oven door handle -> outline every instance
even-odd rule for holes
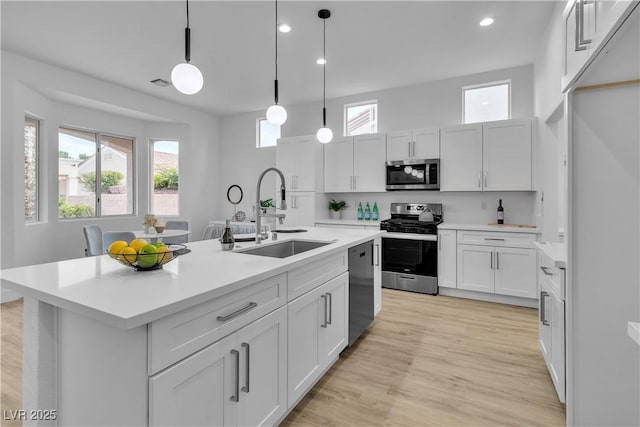
[[[403,276],[399,276],[399,278],[407,280],[416,280],[416,278],[414,277]]]

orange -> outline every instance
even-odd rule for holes
[[[109,245],[107,252],[112,258],[117,259],[122,249],[128,246],[127,242],[120,240],[116,241],[115,241]]]
[[[137,258],[137,254],[134,248],[128,246],[126,247],[125,247],[121,250],[119,260],[124,263],[127,264],[131,264],[135,263]]]
[[[149,244],[148,243],[145,239],[135,239],[130,242],[129,246],[134,249],[136,253],[138,253],[142,247],[143,247]]]

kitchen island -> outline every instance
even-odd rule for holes
[[[212,425],[275,424],[281,420],[337,359],[348,340],[348,248],[376,238],[380,230],[340,230],[308,228],[308,232],[261,243],[261,247],[293,239],[331,243],[284,259],[237,253],[256,244],[241,242],[233,252],[223,252],[217,240],[189,243],[191,253],[177,258],[159,270],[139,273],[105,256],[100,256],[4,270],[0,274],[1,284],[25,296],[23,409],[55,410],[55,420],[25,420],[24,425]]]

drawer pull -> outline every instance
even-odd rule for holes
[[[240,358],[239,351],[238,351],[234,349],[232,351],[231,349],[231,354],[235,356],[235,368],[236,372],[235,385],[235,395],[230,396],[230,400],[234,402],[239,402],[239,378],[240,362]]]
[[[257,307],[258,304],[254,302],[250,302],[248,305],[228,315],[224,316],[219,316],[218,315],[217,320],[221,322],[225,322],[246,312],[256,307]]]
[[[554,274],[549,272],[547,267],[545,266],[540,266],[540,268],[543,272],[545,275],[550,276],[554,276],[552,275]]]
[[[331,293],[327,293],[329,306],[328,310],[329,316],[328,314],[328,319],[326,323],[329,325],[331,325],[332,321],[332,295]]]
[[[248,343],[244,342],[240,345],[246,349],[246,381],[245,386],[243,386],[241,390],[244,392],[249,393],[250,389],[250,346]]]
[[[327,318],[327,307],[328,309],[327,302],[327,294],[324,294],[320,296],[323,301],[324,311],[324,319],[323,324],[319,325],[323,328],[327,328],[327,323],[328,325]]]
[[[503,241],[504,243],[505,239],[503,238],[486,238],[485,236],[484,240],[487,241]]]
[[[540,321],[544,326],[549,326],[549,322],[546,318],[546,311],[545,298],[550,295],[549,294],[548,292],[542,291],[540,293],[540,311],[539,315]]]

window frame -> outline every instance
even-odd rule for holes
[[[90,217],[62,218],[57,214],[58,221],[69,221],[93,219],[96,220],[110,218],[128,218],[137,216],[136,180],[137,176],[136,150],[137,142],[135,137],[104,131],[98,131],[81,127],[63,124],[58,124],[58,140],[57,149],[60,150],[60,141],[59,136],[61,128],[71,131],[75,131],[94,134],[96,138],[96,185],[95,191],[96,200],[94,208],[95,209],[94,216]],[[101,149],[102,141],[102,136],[131,140],[132,144],[131,159],[132,168],[131,173],[131,189],[132,193],[131,198],[132,204],[131,209],[131,213],[112,215],[101,215],[102,194],[101,183],[102,161],[102,153]],[[58,201],[60,196],[58,186],[56,194]]]
[[[353,136],[348,134],[348,130],[347,126],[348,120],[348,109],[354,107],[369,105],[375,104],[376,116],[375,122],[376,126],[375,132],[371,132],[363,135],[374,134],[379,132],[379,108],[378,99],[369,100],[352,103],[344,104],[343,109],[343,136]]]
[[[261,122],[264,121],[269,121],[264,117],[258,117],[256,120],[256,148],[259,149],[264,149],[273,148],[277,147],[277,140],[282,138],[282,125],[279,125],[280,129],[280,135],[277,139],[276,137],[276,142],[272,145],[268,145],[264,146],[262,145],[261,134]]]
[[[461,111],[462,119],[462,124],[467,124],[480,123],[482,122],[478,122],[468,123],[466,120],[466,91],[469,90],[478,89],[497,86],[501,86],[506,84],[508,88],[507,111],[507,118],[491,120],[493,121],[506,120],[510,120],[512,117],[512,79],[507,79],[505,80],[497,81],[473,85],[463,86],[461,94],[462,94],[462,113]]]
[[[35,122],[36,133],[34,153],[35,153],[35,214],[33,220],[28,221],[25,216],[24,221],[25,225],[37,224],[43,222],[41,214],[41,199],[42,195],[40,190],[41,186],[41,161],[40,161],[42,146],[41,140],[42,130],[42,119],[25,111],[24,118],[24,126],[26,126],[29,121]],[[26,196],[26,188],[23,188],[23,196]],[[23,151],[24,149],[24,141],[23,143]]]
[[[155,173],[154,162],[154,146],[156,142],[174,142],[178,144],[178,164],[180,157],[180,149],[181,141],[175,138],[149,138],[149,179],[150,180],[149,187],[149,199],[148,201],[149,213],[159,216],[169,218],[178,218],[180,215],[180,185],[178,185],[178,212],[175,214],[158,214],[154,212],[153,196],[154,192],[154,177]],[[178,165],[178,177],[180,177],[180,168]]]

